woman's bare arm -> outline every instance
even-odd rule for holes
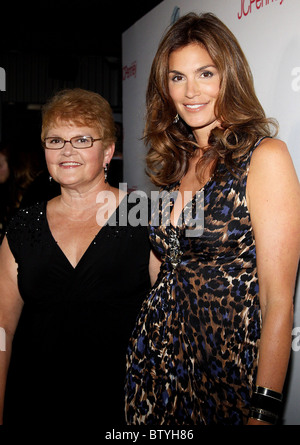
[[[259,296],[262,315],[262,329],[260,342],[258,371],[256,385],[266,387],[278,392],[282,392],[288,366],[291,348],[291,334],[293,323],[293,300],[300,248],[300,193],[299,182],[291,159],[286,146],[282,141],[268,139],[263,141],[253,154],[251,162],[247,186],[247,200],[253,227],[256,245],[258,278],[259,282]],[[252,419],[248,423],[255,423],[259,422]]]
[[[10,359],[12,342],[14,334],[23,306],[23,301],[19,293],[17,282],[17,265],[11,252],[6,238],[5,237],[0,248],[0,324],[2,334],[5,336],[5,350],[0,350],[0,425],[3,421],[3,413],[5,389],[7,375]]]

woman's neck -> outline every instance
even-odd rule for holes
[[[126,192],[115,188],[106,183],[105,186],[97,187],[83,193],[74,193],[74,190],[66,190],[62,189],[62,194],[53,200],[57,201],[52,203],[55,210],[62,218],[66,218],[70,221],[77,222],[92,221],[93,217],[99,226],[103,226],[106,222],[108,218],[115,210],[121,201],[127,193]]]
[[[100,192],[108,192],[112,189],[108,183],[103,184],[97,184],[85,190],[81,190],[71,189],[63,187],[61,188],[60,203],[62,207],[67,211],[82,211],[94,208],[97,206],[97,197]]]

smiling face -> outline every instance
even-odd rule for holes
[[[207,144],[207,140],[209,136],[211,129],[218,125],[218,122],[215,113],[215,107],[220,88],[220,77],[217,69],[208,53],[203,47],[198,44],[191,44],[174,51],[170,54],[169,61],[169,93],[173,101],[179,115],[192,130],[199,144]]]
[[[113,143],[104,149],[102,140],[93,142],[93,146],[85,149],[74,149],[68,141],[62,149],[56,150],[45,149],[45,154],[47,166],[50,174],[56,182],[65,187],[79,187],[84,191],[100,183],[104,183],[104,168],[105,164],[110,162],[114,149]],[[58,123],[57,125],[49,128],[45,137],[59,137],[69,141],[71,138],[81,136],[90,136],[95,139],[99,138],[99,133],[96,129],[89,127],[79,127],[70,123]]]

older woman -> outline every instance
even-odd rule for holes
[[[6,351],[1,353],[1,404],[3,399],[6,376],[8,370],[4,409],[4,424],[57,424],[61,423],[107,425],[117,425],[122,422],[123,408],[123,372],[125,368],[125,351],[138,309],[149,287],[148,263],[150,251],[146,227],[120,224],[132,207],[126,193],[110,186],[107,180],[107,169],[114,152],[115,133],[112,113],[109,105],[99,94],[79,89],[61,91],[47,103],[43,111],[42,138],[49,174],[61,187],[61,194],[48,202],[42,202],[19,212],[10,224],[0,252],[0,325],[6,333]]]
[[[282,392],[290,354],[293,317],[293,297],[299,254],[299,183],[286,144],[272,137],[270,124],[255,94],[250,69],[237,40],[223,23],[211,14],[188,14],[177,21],[167,32],[160,44],[153,63],[147,91],[147,117],[145,134],[149,147],[147,159],[149,174],[155,184],[170,192],[162,195],[161,221],[168,211],[171,215],[169,224],[150,224],[150,238],[161,264],[159,274],[148,299],[144,304],[131,341],[128,358],[126,411],[128,424],[232,424],[275,424],[280,415]],[[191,222],[196,221],[201,230],[194,236]],[[186,201],[186,195],[194,197]]]

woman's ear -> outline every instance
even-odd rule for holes
[[[115,143],[110,143],[104,150],[104,156],[103,163],[103,167],[107,164],[109,164],[113,156],[115,149]]]

